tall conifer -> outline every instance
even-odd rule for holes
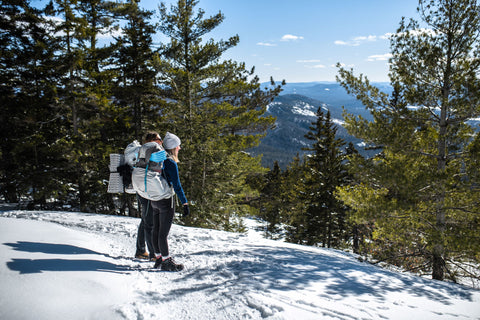
[[[46,199],[55,195],[60,185],[56,169],[60,155],[54,145],[58,138],[57,128],[61,122],[52,102],[55,97],[55,85],[56,81],[54,53],[57,47],[50,34],[52,30],[48,30],[48,22],[42,18],[43,10],[31,7],[27,1],[3,1],[0,5],[1,36],[0,75],[0,130],[1,134],[0,147],[0,163],[1,189],[6,202],[17,202],[20,195],[27,195],[32,204],[45,205]]]
[[[282,173],[277,161],[275,161],[273,167],[269,172],[265,174],[265,178],[261,186],[259,202],[259,217],[263,219],[267,224],[265,230],[265,236],[268,238],[274,239],[278,238],[281,231],[282,216],[284,213],[284,206],[283,199],[285,186],[283,180]]]
[[[118,104],[123,108],[131,123],[131,127],[126,129],[121,135],[130,139],[134,137],[140,141],[147,130],[160,130],[159,125],[161,121],[161,101],[158,97],[158,90],[156,86],[156,73],[153,67],[154,48],[153,37],[157,27],[149,22],[153,15],[153,11],[146,11],[141,9],[135,0],[122,5],[117,9],[117,13],[126,23],[123,27],[121,36],[116,37],[116,50],[112,58],[117,70],[114,93]]]
[[[225,41],[204,40],[204,37],[221,23],[224,18],[221,12],[211,17],[204,17],[205,13],[201,8],[195,12],[198,1],[188,0],[179,0],[169,11],[163,3],[160,7],[160,31],[171,40],[161,48],[161,57],[157,62],[157,68],[169,107],[166,114],[170,123],[166,126],[182,138],[183,146],[181,167],[180,171],[187,194],[194,204],[188,223],[230,229],[235,226],[234,218],[244,210],[239,204],[246,192],[245,178],[248,173],[261,170],[259,158],[253,158],[243,151],[258,144],[260,138],[274,122],[273,117],[264,117],[267,105],[280,90],[278,86],[268,90],[261,89],[258,78],[254,76],[254,72],[246,70],[244,64],[229,60],[221,61],[222,53],[238,44],[239,36],[233,36]]]
[[[351,71],[340,68],[339,80],[348,91],[356,95],[373,114],[374,122],[370,123],[361,118],[347,117],[349,131],[371,143],[383,147],[383,152],[356,170],[356,176],[361,183],[352,188],[343,188],[340,197],[356,210],[356,220],[375,224],[374,235],[381,247],[382,258],[415,270],[431,273],[434,279],[443,280],[446,276],[455,280],[455,272],[463,272],[454,265],[460,261],[467,262],[477,258],[471,253],[480,250],[478,234],[480,226],[477,220],[479,192],[473,173],[468,165],[474,162],[476,148],[472,146],[478,136],[467,120],[480,117],[480,48],[478,37],[480,30],[480,10],[476,0],[420,0],[418,10],[426,28],[422,28],[418,22],[402,20],[398,32],[391,37],[392,56],[390,74],[393,91],[390,95],[381,92],[362,76],[356,78]]]
[[[344,185],[346,176],[346,171],[343,163],[345,155],[341,148],[346,144],[342,139],[336,138],[336,127],[331,120],[330,112],[324,113],[320,106],[317,113],[317,119],[310,128],[310,130],[305,137],[312,141],[312,147],[303,149],[312,152],[306,158],[305,195],[306,209],[304,213],[306,225],[305,228],[306,243],[310,245],[319,245],[325,247],[337,247],[341,242],[346,231],[345,224],[345,209],[343,203],[337,200],[334,193],[337,187]]]

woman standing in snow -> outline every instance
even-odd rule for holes
[[[166,271],[179,271],[183,270],[183,265],[175,262],[170,256],[167,238],[172,224],[175,210],[175,202],[173,197],[152,202],[154,230],[153,231],[153,242],[155,250],[155,254],[157,259],[153,268],[159,268]],[[176,194],[183,205],[183,216],[189,215],[189,206],[180,182],[178,168],[177,164],[181,141],[177,136],[171,133],[167,132],[163,140],[163,146],[168,155],[167,159],[163,163],[163,170],[162,174],[170,186],[172,186]]]
[[[135,257],[139,259],[148,259],[151,261],[156,261],[152,239],[153,239],[152,233],[153,233],[153,212],[150,200],[142,197],[137,193],[137,199],[140,204],[141,210],[141,221],[138,228],[137,237],[136,250]],[[160,145],[162,144],[162,140],[160,136],[157,132],[152,131],[147,133],[144,138],[145,144],[154,142]],[[147,244],[148,252],[146,252],[145,247],[145,243]]]

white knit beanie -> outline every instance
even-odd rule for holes
[[[181,144],[181,142],[179,138],[175,135],[171,133],[167,132],[163,140],[163,147],[167,150],[175,149],[175,148]]]

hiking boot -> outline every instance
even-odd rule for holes
[[[156,258],[154,266],[155,269],[161,268],[160,267],[162,263],[162,258]]]
[[[157,260],[158,259],[154,256],[151,256],[150,254],[149,260],[152,262],[156,262]]]
[[[138,252],[135,254],[135,258],[140,259],[150,260],[149,259],[149,254],[147,252],[141,253]]]
[[[184,269],[184,267],[182,264],[178,264],[170,257],[162,262],[161,265],[161,270],[166,271],[180,271]]]

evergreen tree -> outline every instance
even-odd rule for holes
[[[117,10],[117,14],[125,20],[127,24],[122,27],[123,34],[116,38],[117,42],[114,57],[114,62],[118,69],[114,94],[119,105],[124,108],[132,126],[131,128],[125,128],[123,135],[127,138],[125,142],[134,137],[140,141],[147,130],[157,130],[161,120],[159,106],[161,102],[158,98],[158,90],[156,86],[156,73],[152,65],[154,55],[152,38],[155,33],[156,26],[150,23],[153,12],[142,10],[136,1],[131,1],[120,6]]]
[[[374,121],[370,123],[360,118],[348,117],[347,122],[350,132],[370,143],[383,147],[383,152],[374,159],[360,163],[356,171],[356,178],[362,182],[351,188],[343,188],[340,193],[341,198],[355,210],[356,221],[375,223],[374,237],[381,246],[380,257],[415,270],[431,272],[434,279],[455,278],[454,262],[469,261],[475,258],[473,252],[479,252],[479,237],[478,208],[479,190],[469,164],[473,163],[477,149],[473,147],[478,135],[466,120],[480,116],[480,82],[478,77],[480,70],[480,46],[478,40],[480,29],[479,7],[476,0],[421,0],[418,9],[423,21],[430,29],[420,29],[419,22],[402,20],[398,30],[391,40],[392,53],[390,77],[394,91],[391,95],[383,93],[369,83],[368,78],[354,76],[353,72],[340,68],[339,80],[346,89],[357,96],[372,113]]]
[[[100,48],[98,37],[115,29],[114,18],[116,6],[113,2],[103,1],[56,0],[56,13],[62,17],[62,22],[58,24],[57,29],[62,50],[58,50],[59,64],[64,73],[60,82],[58,103],[70,120],[64,128],[65,133],[63,138],[58,143],[63,145],[64,155],[70,165],[68,169],[71,186],[75,191],[72,200],[79,205],[80,210],[92,212],[113,210],[111,199],[105,196],[106,187],[103,181],[108,172],[108,154],[113,151],[111,143],[114,137],[115,131],[111,129],[109,121],[114,117],[115,107],[112,100],[112,80],[116,72],[110,67],[109,59],[113,51],[113,46],[105,44]]]
[[[220,60],[223,53],[237,44],[239,40],[238,36],[216,42],[212,39],[204,42],[203,37],[219,25],[225,17],[220,13],[205,19],[203,10],[194,11],[198,1],[190,0],[180,0],[168,11],[163,2],[160,7],[160,31],[169,38],[171,42],[161,47],[161,56],[157,61],[157,67],[165,97],[169,107],[165,112],[167,129],[173,131],[182,138],[183,153],[184,160],[180,163],[183,186],[188,196],[193,202],[192,213],[188,219],[189,224],[215,227],[229,230],[235,227],[234,218],[248,209],[240,205],[249,191],[245,179],[248,173],[262,171],[259,160],[248,155],[243,151],[258,144],[265,131],[273,125],[275,119],[263,116],[267,105],[280,90],[279,86],[269,90],[262,90],[253,70],[247,71],[244,64],[229,60],[225,61]]]
[[[307,216],[304,214],[307,208],[305,200],[307,197],[307,193],[305,187],[305,179],[307,172],[307,167],[304,161],[301,160],[298,154],[287,167],[284,174],[284,190],[282,193],[285,213],[282,215],[284,220],[286,232],[286,241],[301,244],[307,244],[308,238],[308,225]]]
[[[372,235],[371,224],[360,222],[354,219],[354,210],[345,205],[346,211],[346,227],[348,232],[346,233],[345,238],[346,242],[351,242],[353,252],[357,254],[368,255],[369,253],[369,244],[372,240]],[[348,186],[354,185],[360,182],[355,179],[355,175],[353,173],[356,169],[364,166],[365,159],[354,146],[352,142],[350,142],[345,149],[345,157],[346,155],[345,167],[347,172],[344,185],[337,188],[337,190]]]
[[[27,196],[31,203],[45,206],[47,199],[55,195],[59,188],[56,167],[59,160],[59,150],[51,146],[59,138],[56,129],[60,122],[52,103],[55,93],[55,64],[53,53],[57,47],[50,36],[51,30],[48,30],[48,22],[42,18],[43,11],[30,6],[27,1],[3,1],[0,6],[1,49],[0,62],[0,101],[1,105],[0,120],[0,157],[1,192],[6,202],[18,202],[20,196]]]
[[[111,59],[116,71],[114,80],[113,93],[115,97],[115,102],[110,113],[114,119],[106,123],[114,124],[109,129],[115,138],[111,143],[118,152],[122,153],[126,145],[135,139],[141,142],[144,135],[148,130],[159,130],[159,125],[161,121],[159,106],[161,102],[158,97],[158,91],[155,81],[156,73],[152,65],[154,53],[152,36],[155,32],[156,26],[150,23],[153,12],[142,10],[136,1],[131,1],[117,6],[115,12],[117,16],[125,21],[121,35],[116,37],[115,50]],[[134,216],[139,214],[134,205],[136,197],[126,194],[122,194],[120,211],[121,215],[127,207],[129,214]]]
[[[282,222],[282,217],[284,206],[283,200],[284,190],[283,190],[285,186],[283,182],[281,170],[276,160],[272,169],[266,174],[260,190],[259,207],[259,217],[263,219],[267,224],[265,231],[265,235],[267,238],[276,239],[278,238],[282,230],[281,226]]]
[[[343,241],[346,229],[345,224],[345,210],[344,206],[335,196],[335,191],[337,187],[341,186],[345,183],[346,171],[343,162],[345,158],[345,154],[341,149],[345,144],[343,140],[335,137],[337,129],[331,120],[330,111],[325,115],[320,106],[317,112],[317,119],[310,128],[310,131],[304,136],[313,142],[312,147],[303,149],[312,152],[306,158],[306,166],[304,186],[305,190],[303,197],[306,205],[306,209],[302,214],[305,216],[303,222],[305,231],[305,236],[304,241],[309,245],[320,245],[324,247],[338,247]]]

